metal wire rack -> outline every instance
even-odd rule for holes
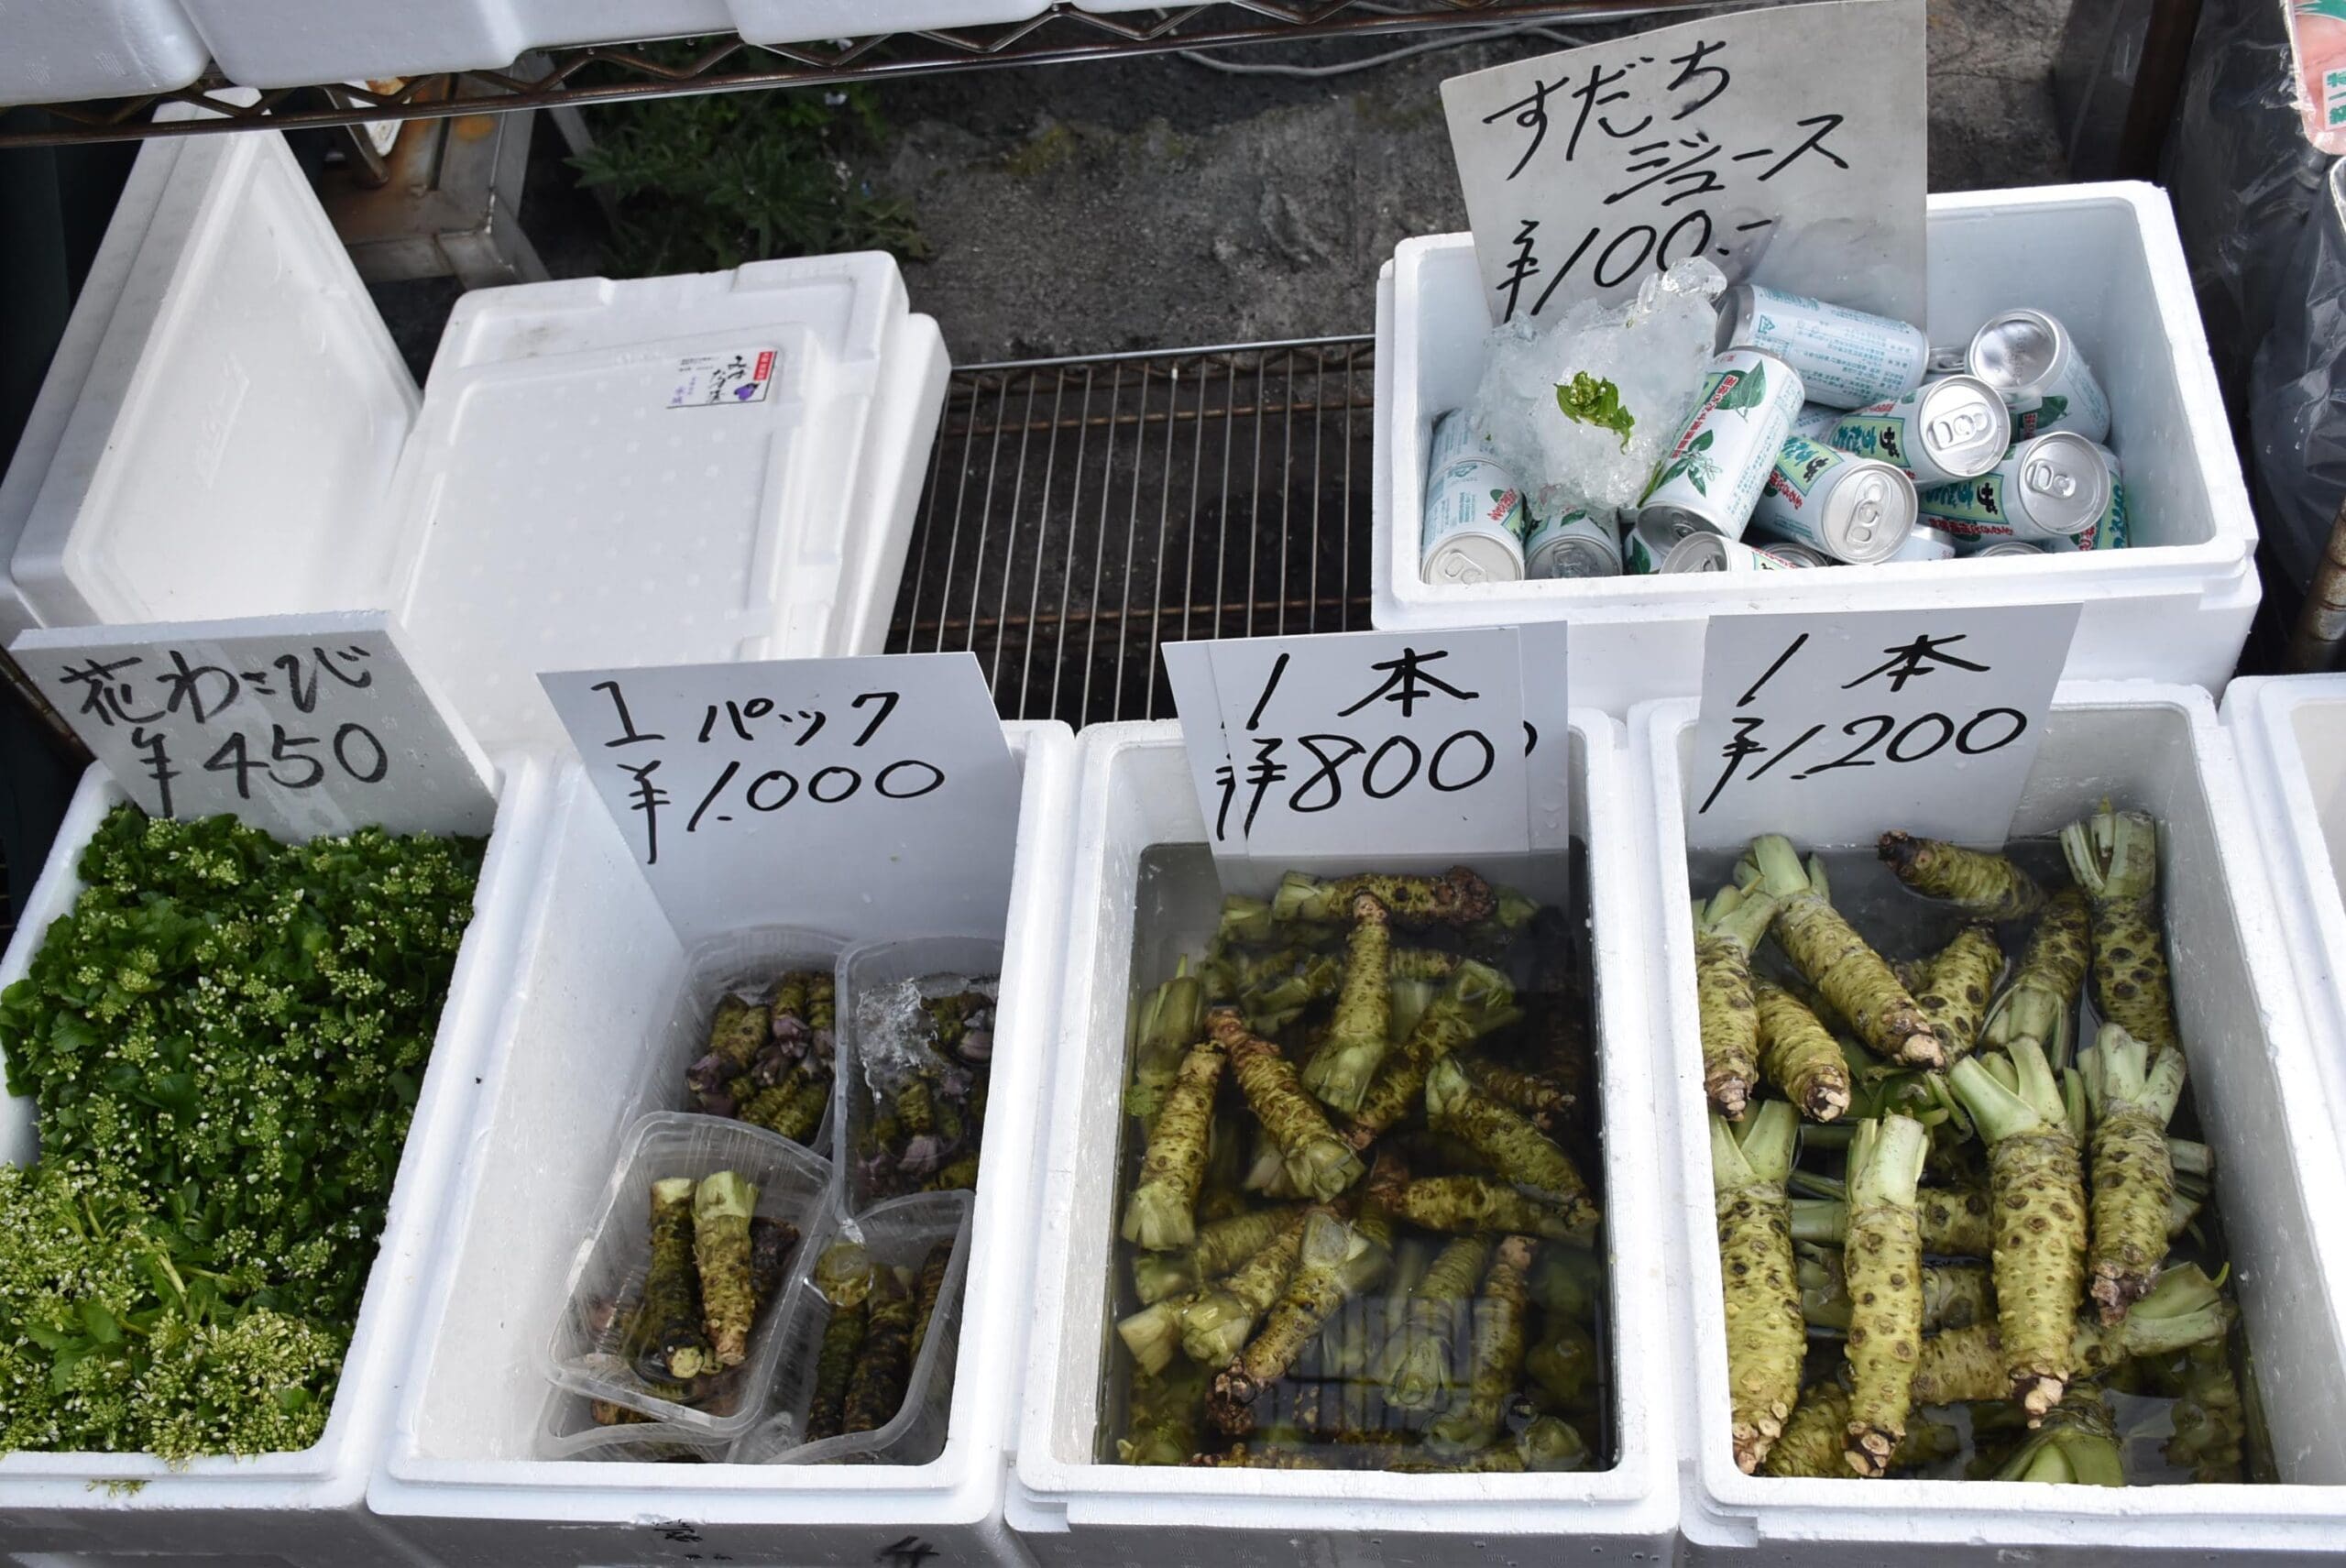
[[[1005,718],[1060,718],[1072,725],[1173,715],[1158,651],[1166,642],[1231,636],[1337,631],[1367,628],[1374,340],[1340,338],[979,366],[954,373],[891,626],[887,652],[974,651]]]
[[[259,127],[319,127],[586,104],[707,92],[835,84],[971,68],[1073,62],[1241,45],[1390,34],[1462,26],[1618,17],[1704,8],[1719,0],[1211,0],[1122,13],[1093,13],[1063,2],[1023,21],[784,44],[752,45],[729,34],[708,38],[685,60],[628,42],[534,51],[508,68],[270,90],[253,101],[215,71],[185,89],[129,98],[49,105],[0,131],[0,147],[211,134]],[[169,102],[200,105],[208,115],[157,123],[152,111]]]

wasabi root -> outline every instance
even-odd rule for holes
[[[1555,1211],[1569,1224],[1593,1233],[1600,1217],[1588,1183],[1571,1157],[1518,1113],[1479,1089],[1454,1061],[1444,1059],[1432,1067],[1427,1083],[1428,1121],[1435,1131],[1456,1136],[1504,1174],[1510,1183]]]
[[[1449,927],[1464,929],[1495,917],[1501,907],[1490,883],[1466,867],[1456,867],[1440,876],[1366,873],[1325,882],[1300,872],[1288,872],[1274,894],[1270,908],[1273,920],[1325,923],[1341,920],[1355,897],[1364,894],[1373,896],[1387,909],[1395,924],[1408,927]]]
[[[1837,1042],[1803,1003],[1785,989],[1766,979],[1755,979],[1751,990],[1758,1026],[1760,1076],[1781,1090],[1807,1120],[1821,1123],[1834,1122],[1849,1109],[1852,1091],[1850,1069]],[[1709,1074],[1706,1044],[1706,1088]]]
[[[1531,1347],[1525,1356],[1525,1371],[1540,1391],[1561,1407],[1584,1407],[1596,1388],[1601,1370],[1601,1354],[1591,1333],[1575,1323],[1550,1321],[1550,1332]]]
[[[2063,1093],[2036,1043],[2022,1038],[2007,1056],[1968,1058],[1956,1067],[1950,1081],[1989,1146],[1990,1187],[1995,1224],[1992,1258],[1999,1326],[2012,1396],[2034,1423],[2058,1404],[2072,1367],[2072,1320],[2085,1294],[2088,1231],[2081,1151],[2069,1125]]]
[[[716,1365],[704,1327],[694,1254],[694,1180],[688,1177],[655,1180],[651,1190],[650,1261],[645,1288],[643,1331],[652,1361],[668,1377],[684,1381],[713,1369]]]
[[[751,1265],[751,1226],[758,1188],[733,1171],[720,1171],[700,1179],[693,1199],[693,1254],[700,1286],[704,1326],[718,1368],[729,1368],[744,1362],[756,1307]]]
[[[2053,894],[2028,943],[2012,981],[1997,1000],[1981,1032],[1980,1048],[2007,1050],[2014,1040],[2024,1037],[2036,1039],[2055,1069],[2067,1066],[2073,1047],[2074,1021],[2089,961],[2089,915],[2085,893],[2075,887],[2065,887]]]
[[[1209,1155],[1213,1102],[1224,1064],[1224,1047],[1211,1038],[1189,1047],[1180,1061],[1171,1089],[1165,1094],[1151,1129],[1140,1177],[1128,1199],[1120,1234],[1124,1239],[1151,1252],[1187,1247],[1195,1240],[1195,1209]]]
[[[1248,1211],[1207,1224],[1199,1231],[1195,1246],[1184,1254],[1145,1254],[1133,1258],[1135,1296],[1146,1306],[1220,1278],[1245,1263],[1296,1220],[1302,1211],[1296,1205],[1275,1205]]]
[[[1939,1069],[1945,1055],[1930,1022],[1889,965],[1829,903],[1823,863],[1812,859],[1805,872],[1790,840],[1770,834],[1753,841],[1744,885],[1757,885],[1779,901],[1772,926],[1775,938],[1792,961],[1850,1025],[1861,1042],[1881,1058],[1903,1065]]]
[[[953,1245],[950,1241],[940,1241],[933,1245],[924,1259],[914,1293],[909,1355],[912,1362],[916,1363],[928,1333],[951,1262]]]
[[[1116,1442],[1119,1462],[1140,1465],[1177,1465],[1188,1463],[1197,1449],[1202,1425],[1204,1385],[1203,1376],[1193,1370],[1168,1377],[1135,1376],[1128,1398],[1126,1435]]]
[[[1575,1105],[1574,1097],[1562,1087],[1539,1073],[1496,1063],[1479,1057],[1454,1058],[1475,1085],[1487,1094],[1518,1112],[1543,1134],[1552,1134],[1571,1116]]]
[[[1985,1260],[1992,1255],[1994,1229],[1990,1194],[1979,1187],[1924,1188],[1917,1192],[1917,1209],[1925,1255]],[[1847,1205],[1838,1198],[1802,1198],[1792,1201],[1792,1223],[1794,1239],[1803,1243],[1839,1245],[1847,1239]]]
[[[1310,1214],[1331,1212],[1323,1209],[1293,1212],[1288,1221],[1214,1288],[1189,1307],[1182,1320],[1180,1344],[1191,1360],[1216,1367],[1226,1365],[1244,1347],[1257,1322],[1278,1303],[1294,1272]]]
[[[2045,894],[2036,883],[2002,854],[1969,850],[1945,841],[1893,831],[1881,834],[1877,853],[1905,886],[1929,897],[1948,903],[1977,919],[2001,924],[2027,918],[2044,905]]]
[[[1992,1322],[1994,1311],[1990,1277],[1988,1269],[1968,1265],[1924,1266],[1921,1272],[1923,1298],[1922,1328],[1925,1335]],[[1846,1335],[1852,1318],[1852,1302],[1842,1252],[1798,1243],[1799,1272],[1803,1319],[1810,1331]]]
[[[2091,973],[2096,1010],[2102,1021],[2117,1024],[2151,1050],[2180,1049],[2157,893],[2158,850],[2156,820],[2143,811],[2115,811],[2107,802],[2094,817],[2064,828],[2061,840],[2074,876],[2091,905]]]
[[[1488,1241],[1479,1234],[1452,1238],[1431,1264],[1410,1295],[1402,1326],[1389,1338],[1376,1372],[1388,1404],[1404,1410],[1426,1410],[1437,1404],[1449,1386],[1451,1350],[1459,1325],[1481,1279],[1490,1249]]]
[[[1134,1047],[1134,1078],[1124,1096],[1125,1112],[1152,1127],[1167,1096],[1174,1091],[1180,1069],[1202,1031],[1203,986],[1199,977],[1189,974],[1186,957],[1178,967],[1176,976],[1159,985],[1144,1006]]]
[[[1934,1025],[1948,1065],[1959,1061],[1974,1052],[1996,981],[2004,965],[2004,955],[1991,929],[1983,924],[1966,927],[1927,964],[1925,984],[1913,993],[1917,1004]]]
[[[1839,1384],[1826,1379],[1803,1389],[1786,1429],[1770,1451],[1760,1473],[1772,1477],[1829,1479],[1848,1477],[1850,1471],[1842,1444],[1849,1419],[1850,1393]],[[1917,1418],[1911,1421],[1907,1436],[1891,1458],[1890,1469],[1894,1472],[1943,1461],[1960,1452],[1960,1434],[1946,1424]]]
[[[1279,1148],[1286,1175],[1298,1193],[1324,1201],[1336,1197],[1361,1177],[1365,1168],[1351,1145],[1337,1135],[1315,1101],[1302,1088],[1295,1069],[1275,1045],[1250,1032],[1235,1009],[1218,1007],[1209,1012],[1208,1029],[1227,1053],[1233,1073],[1251,1110]]]
[[[1244,1436],[1255,1427],[1254,1403],[1268,1387],[1282,1378],[1347,1297],[1348,1265],[1372,1245],[1331,1212],[1312,1212],[1304,1228],[1298,1264],[1283,1295],[1262,1329],[1213,1381],[1208,1398],[1208,1413],[1217,1429],[1233,1436]]]
[[[2096,1315],[2079,1315],[2072,1323],[2068,1359],[2080,1376],[2105,1376],[2131,1360],[2166,1356],[2223,1338],[2232,1313],[2215,1285],[2196,1265],[2184,1265],[2165,1270],[2153,1288],[2119,1323],[2105,1323]],[[2001,1341],[1993,1321],[1940,1332],[1924,1342],[1913,1381],[1913,1397],[1917,1404],[1935,1405],[2002,1399],[2011,1390]]]
[[[1347,1135],[1355,1148],[1363,1147],[1400,1122],[1420,1102],[1431,1065],[1519,1018],[1513,986],[1504,974],[1484,963],[1471,961],[1462,964],[1425,1010],[1403,1045],[1387,1057],[1361,1106],[1353,1115]]]
[[[832,1308],[818,1347],[816,1379],[805,1424],[804,1440],[809,1443],[841,1434],[848,1396],[866,1335],[869,1300],[878,1268],[861,1246],[833,1245],[817,1263],[815,1282]]]
[[[1557,1211],[1496,1181],[1470,1174],[1420,1179],[1408,1182],[1396,1196],[1395,1212],[1400,1218],[1423,1229],[1449,1234],[1512,1231],[1586,1246],[1593,1240],[1595,1219],[1585,1211],[1574,1213]]]
[[[1531,1238],[1518,1234],[1502,1239],[1484,1277],[1472,1326],[1469,1367],[1464,1396],[1425,1430],[1426,1444],[1437,1454],[1457,1458],[1489,1446],[1498,1432],[1506,1404],[1520,1376],[1524,1355],[1529,1299],[1527,1281],[1536,1245]]]
[[[1304,1086],[1330,1106],[1347,1114],[1358,1109],[1389,1046],[1390,1003],[1389,970],[1391,949],[1389,920],[1383,904],[1365,891],[1351,900],[1352,925],[1336,1008],[1326,1037],[1307,1063],[1301,1075]]]
[[[1778,1101],[1762,1103],[1739,1127],[1714,1115],[1709,1124],[1724,1302],[1735,1462],[1747,1474],[1756,1473],[1781,1431],[1798,1397],[1805,1341],[1784,1183],[1795,1155],[1799,1122],[1791,1107]]]
[[[1885,1475],[1905,1434],[1912,1383],[1923,1332],[1922,1248],[1915,1193],[1927,1149],[1927,1136],[1919,1123],[1896,1116],[1858,1124],[1848,1159],[1849,1221],[1843,1261],[1852,1308],[1846,1351],[1852,1373],[1851,1410],[1847,1431],[1847,1461],[1861,1477]]]
[[[2091,1185],[2090,1294],[2104,1321],[2115,1321],[2152,1289],[2167,1250],[2168,1209],[2176,1194],[2176,1172],[2165,1130],[2179,1102],[2185,1080],[2185,1060],[2180,1051],[2162,1051],[2154,1062],[2147,1047],[2112,1023],[2101,1026],[2095,1047],[2079,1058],[2079,1071],[2093,1114],[2089,1146]]]
[[[1764,893],[1729,888],[1719,891],[1707,905],[1695,909],[1695,966],[1705,1094],[1714,1111],[1730,1120],[1740,1120],[1760,1080],[1760,1027],[1750,956],[1776,915],[1777,901]]]

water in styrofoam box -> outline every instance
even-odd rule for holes
[[[1514,473],[1528,497],[1553,485],[1565,510],[1574,507],[1621,509],[1632,506],[1697,392],[1716,330],[1715,300],[1726,282],[1715,266],[1693,259],[1648,279],[1632,302],[1613,307],[1581,300],[1547,323],[1522,317],[1492,329],[1485,342],[1483,375],[1468,416],[1496,460]],[[1557,391],[1581,375],[1613,383],[1633,422],[1626,444],[1617,432],[1565,416]]]
[[[926,1184],[980,1153],[991,1054],[992,1012],[1003,950],[1000,941],[976,938],[947,937],[868,943],[850,950],[840,960],[838,1006],[841,1025],[836,1073],[835,1146],[847,1212],[861,1215],[873,1204],[926,1190]],[[958,1047],[941,1048],[926,1004],[966,994],[974,995],[984,1011],[982,1045],[973,1026]]]
[[[739,1441],[729,1455],[731,1463],[808,1464],[845,1463],[918,1465],[936,1458],[947,1441],[973,1204],[968,1192],[917,1194],[878,1205],[860,1216],[837,1215],[802,1250],[794,1265],[793,1308],[763,1421]],[[824,1253],[836,1245],[860,1245],[875,1264],[896,1270],[907,1288],[917,1293],[921,1274],[937,1246],[952,1249],[926,1327],[915,1327],[920,1347],[909,1369],[904,1396],[894,1415],[875,1430],[804,1442],[823,1340],[834,1309],[815,1281]]]
[[[756,1186],[755,1217],[781,1222],[797,1232],[801,1249],[831,1184],[829,1164],[781,1136],[743,1123],[680,1113],[654,1113],[629,1128],[604,1204],[574,1263],[562,1311],[549,1343],[549,1375],[557,1387],[624,1406],[713,1436],[737,1434],[756,1420],[782,1340],[780,1327],[790,1313],[789,1288],[766,1305],[751,1332],[747,1357],[732,1374],[739,1394],[731,1409],[723,1415],[663,1398],[642,1377],[624,1347],[626,1317],[641,1300],[650,1256],[650,1193],[656,1180],[733,1172]]]
[[[727,994],[762,1003],[772,1001],[779,980],[792,972],[818,971],[835,978],[839,959],[850,945],[844,938],[820,932],[785,926],[761,926],[723,932],[699,939],[685,951],[685,975],[657,1053],[659,1073],[641,1104],[671,1104],[682,1110],[708,1111],[687,1081],[687,1074],[707,1048],[716,1007]],[[828,1158],[833,1145],[829,1134],[837,1097],[827,1099],[822,1120],[803,1143],[819,1157]],[[828,1043],[817,1035],[805,1045],[808,1051],[836,1059],[838,1033],[836,1018]]]

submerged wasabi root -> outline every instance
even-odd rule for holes
[[[1822,1123],[1836,1121],[1851,1103],[1851,1077],[1848,1064],[1836,1040],[1800,1000],[1774,982],[1760,978],[1751,986],[1759,1030],[1760,1073],[1787,1095],[1807,1120]]]
[[[1847,1351],[1852,1375],[1852,1410],[1846,1431],[1848,1463],[1861,1477],[1885,1475],[1906,1431],[1912,1387],[1923,1330],[1922,1246],[1915,1190],[1927,1150],[1927,1136],[1919,1123],[1904,1116],[1858,1124],[1848,1161],[1849,1220],[1844,1263],[1851,1306]]]
[[[1812,861],[1805,871],[1790,841],[1770,834],[1753,841],[1748,885],[1757,885],[1779,901],[1771,929],[1792,962],[1849,1024],[1860,1041],[1878,1055],[1902,1065],[1938,1069],[1945,1063],[1936,1031],[1891,967],[1830,904],[1824,891],[1823,863]]]
[[[1369,893],[1360,893],[1350,902],[1353,921],[1336,1008],[1327,1036],[1307,1063],[1301,1075],[1304,1086],[1329,1105],[1348,1114],[1358,1109],[1389,1047],[1390,995],[1388,988],[1391,948],[1389,920],[1384,905]]]
[[[1191,1360],[1215,1367],[1228,1363],[1244,1346],[1259,1321],[1278,1302],[1293,1274],[1310,1213],[1328,1213],[1327,1210],[1292,1211],[1289,1219],[1219,1285],[1188,1308],[1182,1321],[1180,1343]]]
[[[1473,1323],[1469,1371],[1464,1398],[1427,1428],[1426,1442],[1437,1454],[1459,1458],[1488,1446],[1497,1433],[1507,1398],[1519,1377],[1523,1363],[1529,1298],[1526,1281],[1536,1243],[1523,1235],[1508,1235],[1499,1245],[1484,1279]]]
[[[1283,1377],[1350,1293],[1347,1284],[1361,1277],[1356,1257],[1373,1245],[1332,1212],[1315,1212],[1306,1223],[1297,1268],[1263,1329],[1213,1381],[1208,1398],[1208,1413],[1218,1429],[1233,1436],[1245,1436],[1256,1424],[1253,1406],[1265,1389]]]
[[[2004,956],[1991,930],[1983,924],[1966,927],[1929,962],[1925,985],[1915,992],[1915,1001],[1936,1031],[1947,1063],[1954,1064],[1973,1053],[1997,979],[2003,966]]]
[[[2092,1108],[2090,1293],[2106,1322],[2122,1318],[2132,1304],[2150,1292],[2166,1252],[2168,1211],[2176,1192],[2176,1173],[2165,1135],[2166,1125],[2180,1101],[2186,1065],[2180,1051],[2162,1051],[2154,1062],[2147,1048],[2113,1024],[2102,1025],[2095,1048],[2080,1057],[2080,1073]]]
[[[1761,1025],[1756,1009],[1751,955],[1776,914],[1777,901],[1763,893],[1727,887],[1695,910],[1695,965],[1705,1093],[1713,1110],[1730,1120],[1740,1120],[1760,1079]]]
[[[1392,1208],[1398,1217],[1420,1228],[1451,1234],[1510,1231],[1585,1245],[1593,1239],[1595,1219],[1593,1207],[1568,1212],[1556,1210],[1496,1181],[1470,1174],[1420,1179],[1405,1183],[1396,1193]]]
[[[1275,1045],[1250,1032],[1235,1009],[1218,1007],[1209,1012],[1208,1027],[1228,1054],[1233,1076],[1255,1115],[1279,1149],[1287,1179],[1298,1193],[1324,1201],[1337,1197],[1365,1171],[1352,1146],[1337,1135],[1314,1100],[1302,1088],[1295,1069]]]
[[[1121,1233],[1124,1239],[1151,1252],[1188,1246],[1195,1238],[1194,1212],[1208,1157],[1213,1102],[1224,1063],[1223,1046],[1209,1039],[1192,1046],[1182,1058],[1151,1129],[1141,1173],[1128,1198]]]
[[[1420,1102],[1431,1065],[1522,1016],[1514,1004],[1514,988],[1505,974],[1487,965],[1471,960],[1461,965],[1420,1017],[1406,1042],[1386,1058],[1360,1108],[1354,1114],[1347,1134],[1354,1147],[1361,1149],[1404,1119]]]
[[[2066,1068],[2071,1055],[2074,1021],[2089,961],[2089,915],[2085,893],[2072,885],[2054,893],[2030,938],[2009,986],[1995,1003],[1979,1040],[1981,1048],[2008,1049],[2014,1040],[2023,1037],[2037,1039],[2053,1068]]]
[[[2143,811],[2118,812],[2106,803],[2096,816],[2064,828],[2061,840],[2074,876],[2091,902],[2091,967],[2096,1011],[2103,1021],[2117,1024],[2151,1050],[2180,1049],[2157,893],[2158,854],[2156,820]]]
[[[1977,919],[1997,923],[2024,919],[2042,907],[2045,896],[2036,883],[2002,854],[1968,850],[1946,841],[1893,831],[1880,835],[1878,855],[1907,887],[1932,898],[1947,902]]]
[[[1490,884],[1468,868],[1457,867],[1438,876],[1378,873],[1365,873],[1325,882],[1300,872],[1288,872],[1274,894],[1270,913],[1276,921],[1334,922],[1342,918],[1354,898],[1364,894],[1377,899],[1397,924],[1410,927],[1445,926],[1464,929],[1491,918],[1499,912],[1499,900]]]
[[[1805,1339],[1784,1184],[1795,1153],[1799,1120],[1788,1104],[1765,1102],[1738,1128],[1714,1115],[1710,1124],[1714,1186],[1723,1289],[1735,1460],[1745,1474],[1755,1473],[1780,1435],[1798,1397]]]
[[[1437,1062],[1429,1076],[1427,1093],[1429,1122],[1435,1131],[1454,1135],[1485,1159],[1512,1184],[1555,1210],[1569,1224],[1593,1231],[1600,1217],[1588,1183],[1571,1157],[1518,1113],[1479,1090],[1453,1060]]]
[[[1409,1300],[1406,1316],[1398,1332],[1389,1336],[1376,1373],[1384,1387],[1387,1402],[1399,1409],[1415,1411],[1431,1409],[1449,1387],[1450,1350],[1459,1323],[1481,1277],[1489,1251],[1488,1240],[1479,1234],[1458,1236],[1448,1242],[1420,1280]]]

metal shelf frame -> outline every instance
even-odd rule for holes
[[[652,59],[636,43],[543,49],[506,69],[426,75],[369,84],[331,83],[249,93],[213,72],[186,89],[133,98],[41,105],[0,132],[0,148],[213,134],[263,127],[322,127],[585,105],[702,93],[864,82],[959,70],[1113,60],[1200,49],[1406,33],[1437,28],[1604,19],[1719,8],[1718,0],[1212,0],[1144,11],[1100,15],[1063,2],[1024,22],[785,44],[752,45],[730,35],[718,36],[682,66]],[[157,124],[152,112],[171,102],[194,104],[210,114]]]

